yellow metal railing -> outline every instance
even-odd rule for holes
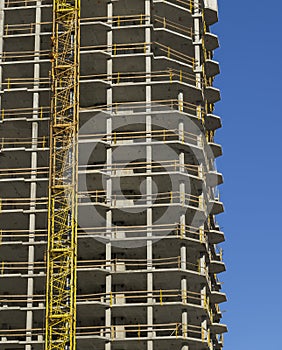
[[[152,324],[128,324],[105,326],[83,326],[77,327],[76,335],[81,338],[85,337],[94,336],[104,337],[105,339],[109,339],[109,336],[112,340],[126,338],[134,339],[147,338],[151,332],[154,332],[156,338],[160,338],[165,337],[165,339],[170,338],[176,338],[180,337],[184,339],[189,337],[192,340],[200,341],[208,343],[208,330],[203,327],[202,326],[188,323],[174,322],[175,323]],[[25,336],[26,332],[30,332],[33,337],[43,336],[44,332],[44,328],[39,328],[27,329],[22,329],[0,330],[0,337],[6,337],[9,341],[13,339],[17,341],[19,337]]]
[[[141,237],[146,236],[150,232],[154,235],[161,238],[167,237],[168,238],[183,238],[195,240],[201,243],[205,240],[209,232],[208,230],[202,230],[198,228],[177,223],[162,225],[154,225],[146,227],[142,226],[114,226],[111,230],[112,239],[117,239],[121,233],[127,237],[133,237],[137,236]],[[14,244],[19,241],[26,241],[28,238],[28,230],[1,230],[1,236],[3,242]],[[78,229],[78,238],[83,238],[91,236],[104,236],[108,235],[109,231],[108,227],[86,227],[88,228]],[[37,241],[45,242],[47,238],[47,234],[46,229],[38,229],[34,231],[34,236]]]
[[[113,271],[126,271],[130,270],[147,271],[148,267],[148,259],[123,259],[115,258],[117,259],[105,260],[78,260],[77,265],[77,270],[79,271],[87,269],[107,269],[109,268]],[[32,263],[17,261],[1,261],[1,275],[18,274],[26,274],[29,268],[33,269],[35,275],[42,273],[48,273],[48,262],[41,261]],[[160,258],[152,259],[152,266],[156,269],[174,269],[181,270],[181,256],[176,257]],[[186,261],[186,270],[190,271],[197,272],[199,268],[199,263]],[[49,306],[48,303],[49,301],[48,294],[46,294],[46,310]]]

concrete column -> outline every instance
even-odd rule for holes
[[[112,169],[112,149],[110,146],[106,151],[106,162],[107,160],[106,166],[107,170],[106,187],[106,200],[108,205],[111,206],[112,202],[112,179],[111,175]],[[113,134],[112,133],[112,116],[111,114],[107,116],[106,127],[106,131],[107,135]],[[107,219],[106,217],[107,224],[107,228],[111,229],[112,225],[112,214],[110,208],[107,212]],[[111,234],[110,230],[107,234]]]
[[[184,96],[182,91],[178,93],[178,110],[181,112],[183,112],[184,106],[183,107]]]
[[[185,237],[186,235],[186,222],[185,213],[181,213],[180,218],[180,231],[179,233],[181,237]]]
[[[180,206],[181,204],[183,208],[185,205],[185,201],[186,203],[185,199],[186,195],[185,190],[185,183],[181,181],[179,187],[179,200]],[[184,171],[183,170],[183,164],[185,164],[180,161],[180,170]]]
[[[113,33],[111,28],[107,33],[107,42],[108,52],[112,53],[113,41]],[[112,77],[113,69],[113,64],[112,57],[109,57],[107,61],[107,73],[109,81],[112,83],[112,79],[109,78]],[[111,2],[109,2],[107,6],[108,21],[107,22],[108,24],[112,24],[113,10],[113,3]],[[107,106],[112,105],[112,86],[107,89]],[[109,108],[107,109],[112,111],[112,108]]]
[[[146,72],[147,76],[146,81],[147,85],[146,86],[146,101],[149,105],[151,102],[151,76],[150,78],[151,72],[151,57],[150,52],[151,54],[151,49],[150,45],[146,45],[146,58],[145,56],[146,64]],[[145,0],[145,11],[146,19],[145,38],[145,42],[147,43],[151,43],[151,30],[150,26],[151,22],[151,0]]]
[[[180,172],[184,172],[185,170],[185,154],[183,150],[180,150],[179,157]],[[184,186],[185,188],[185,183]]]
[[[208,335],[207,324],[207,320],[203,320],[205,321],[202,321],[201,325],[202,329],[202,341],[207,341]]]
[[[183,276],[181,279],[181,285],[182,303],[185,304],[187,303],[187,295],[188,287],[187,278]],[[185,339],[188,335],[187,330],[188,321],[188,317],[187,310],[183,309],[182,312],[182,334]],[[183,243],[180,249],[181,259],[181,270],[186,270],[187,266],[187,249],[186,247]],[[183,345],[182,349],[186,350],[188,347],[187,345]]]
[[[180,249],[181,259],[181,268],[182,270],[186,270],[187,266],[187,249],[185,245],[183,244]]]
[[[195,62],[196,82],[196,87],[200,89],[204,88],[203,87],[201,82],[202,76],[202,72],[201,51],[201,45],[200,24],[200,5],[199,0],[194,0],[194,5],[195,9],[194,16],[194,30],[195,34],[194,39],[195,56],[196,64]],[[201,101],[198,102],[198,107],[197,114],[198,118],[201,118]]]
[[[105,313],[105,324],[106,336],[110,341],[111,335],[111,309],[110,305],[106,308]],[[110,274],[106,276],[106,294],[108,297],[108,303],[109,301],[109,297],[112,290],[112,278]],[[111,261],[111,244],[110,242],[106,244],[106,259],[107,261]],[[105,343],[105,350],[110,350],[111,348],[111,342],[109,341]],[[108,267],[107,268],[110,272],[111,268],[112,267]]]
[[[27,302],[26,325],[26,329],[33,329],[33,311],[28,309],[33,307],[34,281],[33,275],[34,271],[32,264],[34,263],[34,257],[35,253],[34,244],[36,224],[36,220],[35,211],[36,207],[35,200],[36,196],[37,176],[37,159],[38,137],[38,122],[34,121],[32,124],[32,141],[31,164],[30,198],[32,199],[30,202],[30,209],[31,213],[29,216],[29,236],[28,259],[29,266],[28,269],[28,275],[29,275],[27,283]],[[39,92],[40,66],[40,57],[35,54],[34,73],[34,78],[33,109],[33,118],[38,120],[39,114]],[[35,52],[40,52],[40,38],[41,6],[41,1],[36,1],[35,24],[34,47]],[[27,331],[27,342],[31,341],[30,333]],[[30,350],[32,349],[31,345],[26,345],[24,350]]]
[[[3,44],[4,38],[3,40],[4,30],[4,4],[5,0],[0,0],[0,31],[1,29],[0,36],[0,53],[3,53]],[[0,89],[3,90],[2,85],[2,54],[0,57]],[[0,95],[0,107],[1,105],[1,101],[2,95]]]
[[[188,314],[186,309],[183,309],[182,312],[182,336],[185,338],[187,338],[188,332],[187,333],[188,319]]]
[[[199,260],[199,271],[202,275],[206,275],[206,258],[204,254],[203,254]]]
[[[184,128],[184,124],[183,120],[180,120],[178,124],[178,125],[179,141],[183,143],[185,142]]]
[[[188,288],[187,281],[186,277],[182,277],[181,280],[181,289],[182,299],[182,303],[186,304],[187,302],[187,298]]]
[[[206,300],[207,290],[206,286],[203,286],[202,290],[201,288],[201,305],[204,309],[206,306]]]
[[[147,207],[147,225],[148,229],[147,231],[148,239],[152,234],[152,230],[151,228],[153,223],[152,220],[152,189],[151,164],[153,157],[152,152],[151,140],[152,122],[151,115],[147,114],[146,117],[147,146],[146,147],[147,174],[146,181]],[[146,79],[146,112],[150,114],[151,108],[151,58],[150,54],[151,50],[150,45],[147,45],[146,50],[146,54],[145,61],[147,78]],[[148,301],[147,314],[147,324],[152,326],[153,322],[153,307],[151,306],[153,301],[152,295],[153,287],[153,273],[148,271],[147,278]],[[145,13],[146,17],[145,40],[146,43],[151,43],[151,30],[149,26],[151,22],[151,0],[145,0]],[[147,266],[148,270],[152,270],[152,261],[153,255],[152,240],[147,239]],[[147,350],[153,350],[153,341],[148,339],[147,345]],[[152,338],[153,336],[152,327],[148,327],[148,338]]]
[[[106,183],[107,201],[108,205],[111,205],[112,199],[112,181],[111,177],[112,157],[112,148],[107,148],[107,178]],[[110,114],[107,119],[106,130],[107,135],[112,134],[112,93],[112,86],[107,89],[107,105],[110,106],[108,110]],[[109,306],[105,311],[105,325],[107,333],[106,336],[110,341],[111,335],[111,309]],[[107,234],[108,238],[112,238],[112,211],[108,210],[106,214],[106,220]],[[112,291],[112,277],[110,274],[106,276],[106,295],[109,296]],[[112,30],[108,30],[107,35],[107,41],[108,51],[112,53],[113,38],[113,34]],[[108,23],[111,24],[113,15],[113,4],[111,0],[107,5],[107,9]],[[112,255],[111,250],[112,252],[111,242],[106,243],[106,259],[109,264],[111,261]],[[107,72],[108,78],[112,77],[113,69],[113,65],[112,58],[107,59]],[[109,341],[105,343],[105,350],[111,350],[111,342]],[[111,270],[111,266],[106,269]],[[112,78],[110,81],[112,82]]]

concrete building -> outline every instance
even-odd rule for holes
[[[222,183],[222,175],[215,169],[215,158],[221,155],[221,146],[214,142],[215,131],[222,126],[220,118],[213,113],[214,105],[220,98],[219,90],[213,86],[214,77],[219,73],[219,64],[213,60],[213,52],[219,45],[217,36],[209,30],[218,19],[217,0],[82,0],[81,19],[80,133],[79,138],[79,188],[77,318],[77,349],[82,350],[124,350],[128,349],[153,350],[218,350],[223,348],[223,335],[228,329],[221,322],[220,304],[226,300],[218,274],[226,270],[218,244],[225,240],[214,216],[224,211],[216,187]],[[47,230],[50,92],[50,60],[52,23],[52,0],[0,0],[0,195],[1,201],[0,226],[0,350],[40,350],[44,348],[45,293]]]

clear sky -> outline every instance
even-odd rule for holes
[[[221,197],[225,205],[225,213],[217,217],[226,235],[226,242],[223,247],[227,271],[219,277],[224,281],[223,288],[228,296],[228,302],[221,305],[224,315],[223,321],[228,324],[229,332],[225,338],[225,350],[282,350],[281,334],[282,330],[282,295],[281,291],[282,283],[281,263],[282,259],[282,229],[278,221],[282,218],[282,190],[281,186],[282,154],[282,36],[282,0],[263,1],[259,0],[219,0],[220,22],[212,27],[212,31],[219,35],[221,46],[217,51],[215,56],[221,65],[221,75],[215,79],[215,85],[222,89],[222,101],[217,104],[216,113],[223,118],[223,127],[217,134],[217,141],[223,144],[224,155],[217,162],[218,169],[224,174],[225,183],[220,186]]]

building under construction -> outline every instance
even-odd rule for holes
[[[226,301],[218,274],[225,271],[220,244],[225,240],[215,217],[223,211],[217,188],[222,182],[222,175],[216,170],[215,158],[221,155],[221,146],[214,141],[215,131],[221,127],[220,118],[214,114],[214,104],[220,100],[220,91],[212,85],[220,66],[212,57],[219,44],[217,36],[211,32],[211,26],[218,21],[217,0],[81,0],[14,0],[0,0],[0,309],[0,350],[7,350],[170,350],[221,350],[227,327],[220,322],[222,316],[220,304]]]

